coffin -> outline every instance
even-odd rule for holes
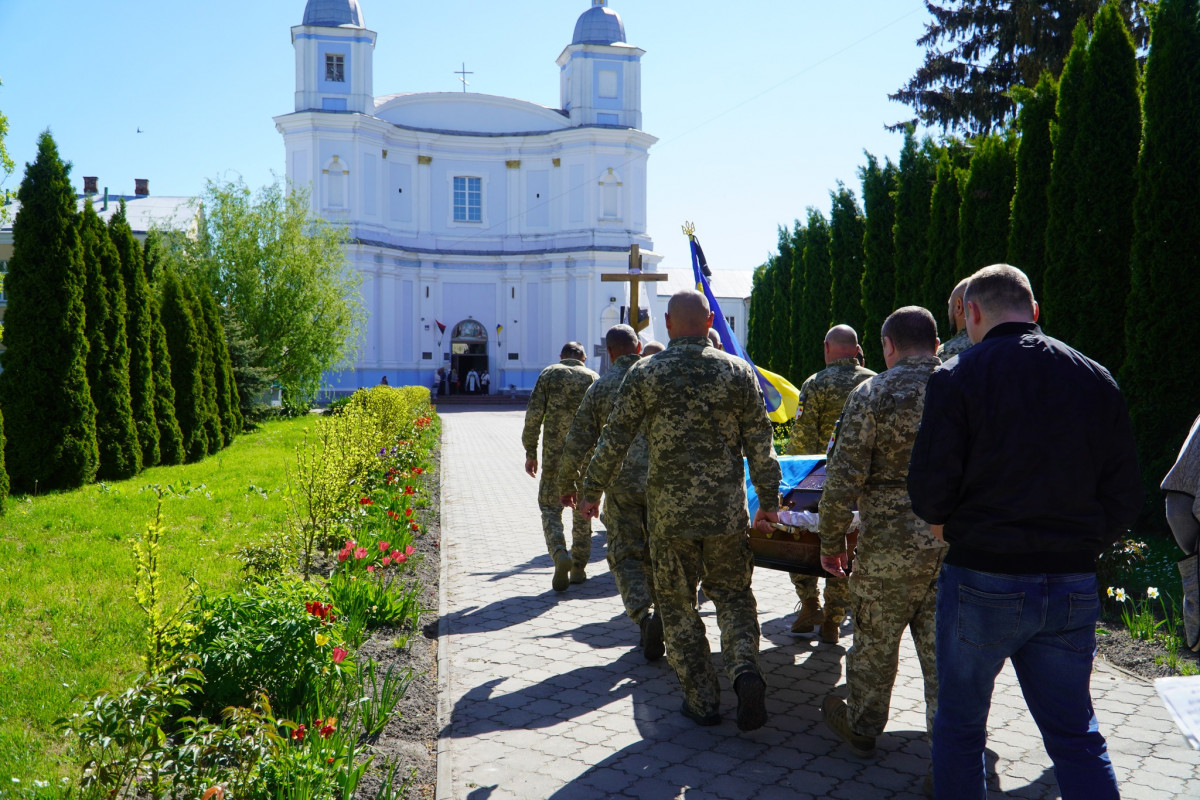
[[[816,531],[817,512],[825,481],[825,457],[819,457],[804,477],[788,481],[788,473],[799,474],[787,468],[786,457],[781,457],[784,464],[784,485],[780,487],[783,495],[783,509],[794,512],[808,512],[798,524],[777,524],[773,533],[765,534],[753,528],[749,529],[749,542],[755,566],[795,573],[819,576],[829,576],[820,566],[820,541]],[[855,524],[847,533],[847,551],[852,560],[858,537],[858,528]],[[802,470],[809,465],[798,462],[792,466]],[[812,461],[814,457],[795,457]],[[757,497],[752,504],[757,508]]]

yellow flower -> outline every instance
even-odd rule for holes
[[[1124,603],[1126,599],[1126,594],[1124,588],[1117,588],[1115,591],[1115,598],[1119,603]]]
[[[1150,599],[1158,599],[1159,593],[1156,587],[1149,587],[1147,590],[1147,597]]]
[[[322,647],[329,643],[329,636],[319,633],[315,633],[315,640],[318,647]]]
[[[1111,585],[1107,589],[1107,596],[1109,597],[1113,597],[1114,595],[1114,589]]]

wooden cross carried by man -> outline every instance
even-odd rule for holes
[[[642,261],[639,244],[632,244],[629,259],[629,268],[627,273],[601,273],[601,282],[625,282],[630,284],[630,326],[639,333],[650,324],[649,318],[641,315],[639,299],[639,287],[642,282],[655,282],[667,280],[667,275],[663,273],[643,273],[642,268]]]

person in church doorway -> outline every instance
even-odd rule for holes
[[[587,355],[579,342],[567,342],[560,352],[560,361],[547,367],[540,373],[530,396],[525,417],[522,441],[526,453],[525,470],[531,477],[538,477],[538,443],[541,438],[541,473],[538,498],[547,550],[554,564],[552,587],[555,591],[565,591],[570,583],[582,583],[586,578],[585,570],[591,555],[591,522],[579,509],[572,512],[572,544],[568,554],[563,527],[559,483],[560,459],[566,437],[584,394],[599,376],[584,365]]]
[[[384,386],[388,386],[389,384],[388,380],[386,375],[385,375],[381,377],[380,385]]]
[[[480,376],[480,393],[485,396],[490,394],[490,373],[485,370]]]
[[[651,568],[646,499],[646,485],[649,453],[643,425],[622,461],[618,475],[605,491],[605,502],[601,518],[607,531],[607,560],[628,616],[639,626],[643,654],[647,661],[656,661],[665,653],[662,617],[653,613],[654,595]],[[562,452],[559,482],[564,507],[575,508],[578,504],[579,485],[601,432],[617,399],[626,374],[641,358],[642,345],[632,327],[622,324],[608,329],[605,342],[612,366],[587,391],[574,418]]]
[[[466,394],[478,394],[480,385],[478,372],[473,368],[468,371],[466,378]]]
[[[461,389],[459,375],[456,368],[452,367],[449,374],[449,394],[461,394]]]

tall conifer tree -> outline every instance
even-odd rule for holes
[[[900,157],[895,200],[894,246],[895,282],[894,308],[923,303],[921,288],[928,261],[928,234],[932,193],[936,177],[937,155],[935,147],[927,137],[921,144],[916,140],[914,125],[905,126],[905,137]]]
[[[791,338],[790,331],[792,298],[791,285],[791,254],[790,237],[785,229],[780,228],[781,254],[776,258],[773,270],[772,314],[771,319],[771,350],[770,369],[787,377],[790,370],[791,356]],[[784,241],[786,237],[787,258],[783,257]]]
[[[942,152],[936,168],[936,180],[931,199],[931,217],[928,232],[928,261],[923,286],[924,304],[940,323],[943,342],[955,333],[949,329],[949,321],[940,310],[946,307],[950,293],[961,278],[958,267],[959,222],[961,170],[953,153],[948,149]]]
[[[893,229],[895,221],[894,193],[896,188],[897,172],[895,165],[888,158],[882,167],[874,156],[868,153],[866,166],[859,169],[862,182],[865,219],[864,234],[864,270],[862,282],[862,303],[864,311],[864,330],[859,331],[868,367],[883,369],[883,357],[879,334],[884,320],[894,310],[895,286]]]
[[[1006,261],[1009,233],[1009,222],[1016,175],[1014,144],[1012,138],[993,135],[978,140],[964,181],[959,216],[958,272],[962,276],[966,276],[985,266]]]
[[[225,447],[231,444],[235,435],[241,431],[242,425],[235,380],[224,328],[221,320],[218,306],[210,291],[201,291],[200,298],[207,335],[212,344],[216,398],[221,430]]]
[[[1043,74],[1034,88],[1018,87],[1014,94],[1020,106],[1017,118],[1020,141],[1017,152],[1017,175],[1011,213],[1007,258],[1007,262],[1023,270],[1029,278],[1036,298],[1041,298],[1045,259],[1046,224],[1049,211],[1049,186],[1053,149],[1051,137],[1051,125],[1055,118],[1055,107],[1057,100],[1057,82],[1049,72]]]
[[[149,330],[152,362],[154,418],[158,435],[159,463],[165,465],[182,464],[185,458],[185,449],[182,431],[176,416],[176,402],[168,343],[162,319],[162,304],[161,289],[165,281],[163,264],[164,254],[158,234],[151,230],[143,247],[142,266],[150,297],[149,310]]]
[[[1141,108],[1135,47],[1117,4],[1108,1],[1096,16],[1088,49],[1087,78],[1088,97],[1084,107],[1084,125],[1079,145],[1085,159],[1081,199],[1083,204],[1077,211],[1078,234],[1075,238],[1081,248],[1079,262],[1088,267],[1082,283],[1083,294],[1073,302],[1086,311],[1078,319],[1073,345],[1116,371],[1124,361],[1124,323],[1130,283],[1130,251],[1133,235],[1133,204],[1136,191],[1136,173],[1141,134]]]
[[[119,255],[108,234],[108,230],[88,201],[80,221],[87,280],[85,292],[86,328],[89,332],[90,350],[88,361],[89,384],[96,409],[96,432],[99,456],[98,479],[119,480],[131,477],[141,471],[141,450],[134,425],[129,387],[129,355],[125,325],[127,309]]]
[[[204,380],[201,372],[203,347],[187,290],[178,276],[171,269],[163,277],[161,314],[171,363],[171,377],[175,398],[175,410],[181,433],[185,461],[194,462],[203,459],[209,450],[206,422],[209,414],[205,392]]]
[[[788,368],[784,374],[789,380],[798,385],[798,381],[805,374],[804,348],[800,333],[803,322],[803,298],[805,279],[804,253],[807,240],[807,229],[797,220],[794,225],[790,246],[788,250],[791,264],[791,302],[789,308],[789,319],[786,331],[789,347]]]
[[[831,324],[848,324],[861,334],[863,323],[862,292],[864,220],[853,192],[839,182],[837,191],[833,193],[830,221],[831,301]]]
[[[133,417],[140,447],[143,468],[153,466],[160,462],[159,436],[154,407],[153,355],[151,342],[153,318],[153,300],[143,266],[142,248],[135,239],[127,218],[126,204],[122,197],[117,211],[109,220],[109,234],[120,258],[121,272],[126,294],[126,334],[129,350],[129,383]]]
[[[224,434],[218,402],[218,394],[216,378],[215,348],[205,317],[202,301],[193,283],[185,278],[183,282],[200,343],[200,372],[203,385],[205,414],[203,422],[205,430],[209,454],[216,454],[224,445]]]
[[[824,368],[823,341],[829,326],[831,303],[831,234],[829,224],[819,210],[810,208],[808,212],[804,255],[805,281],[801,302],[802,308],[801,323],[797,331],[802,356],[801,369],[796,374],[797,379],[802,380],[809,375]]]
[[[1144,121],[1134,213],[1135,232],[1132,249],[1132,281],[1126,325],[1126,356],[1121,382],[1129,405],[1139,448],[1139,460],[1146,486],[1146,518],[1160,528],[1163,522],[1158,484],[1177,454],[1196,412],[1196,377],[1200,372],[1200,353],[1193,345],[1200,340],[1200,318],[1189,299],[1200,296],[1200,173],[1200,154],[1194,133],[1200,129],[1200,48],[1200,4],[1195,0],[1163,0],[1155,17],[1144,79]]]
[[[79,487],[94,480],[98,463],[95,411],[87,381],[83,265],[75,208],[75,195],[69,180],[69,166],[60,159],[55,141],[47,130],[39,138],[37,159],[28,167],[17,196],[22,206],[13,224],[13,250],[6,278],[5,352],[0,355],[0,407],[4,408],[6,429],[6,464],[13,491],[28,492]]]
[[[767,265],[763,264],[755,269],[753,275],[750,302],[747,316],[746,335],[746,347],[747,353],[753,361],[757,362],[763,359],[762,353],[761,326],[764,304],[764,283]]]
[[[1074,44],[1067,58],[1060,78],[1055,121],[1051,126],[1054,149],[1048,194],[1049,207],[1046,226],[1045,255],[1040,322],[1050,335],[1074,343],[1083,309],[1078,299],[1082,296],[1086,266],[1079,260],[1084,247],[1076,240],[1085,226],[1079,224],[1078,216],[1082,203],[1087,159],[1081,141],[1087,116],[1087,19],[1080,19],[1074,31]]]

